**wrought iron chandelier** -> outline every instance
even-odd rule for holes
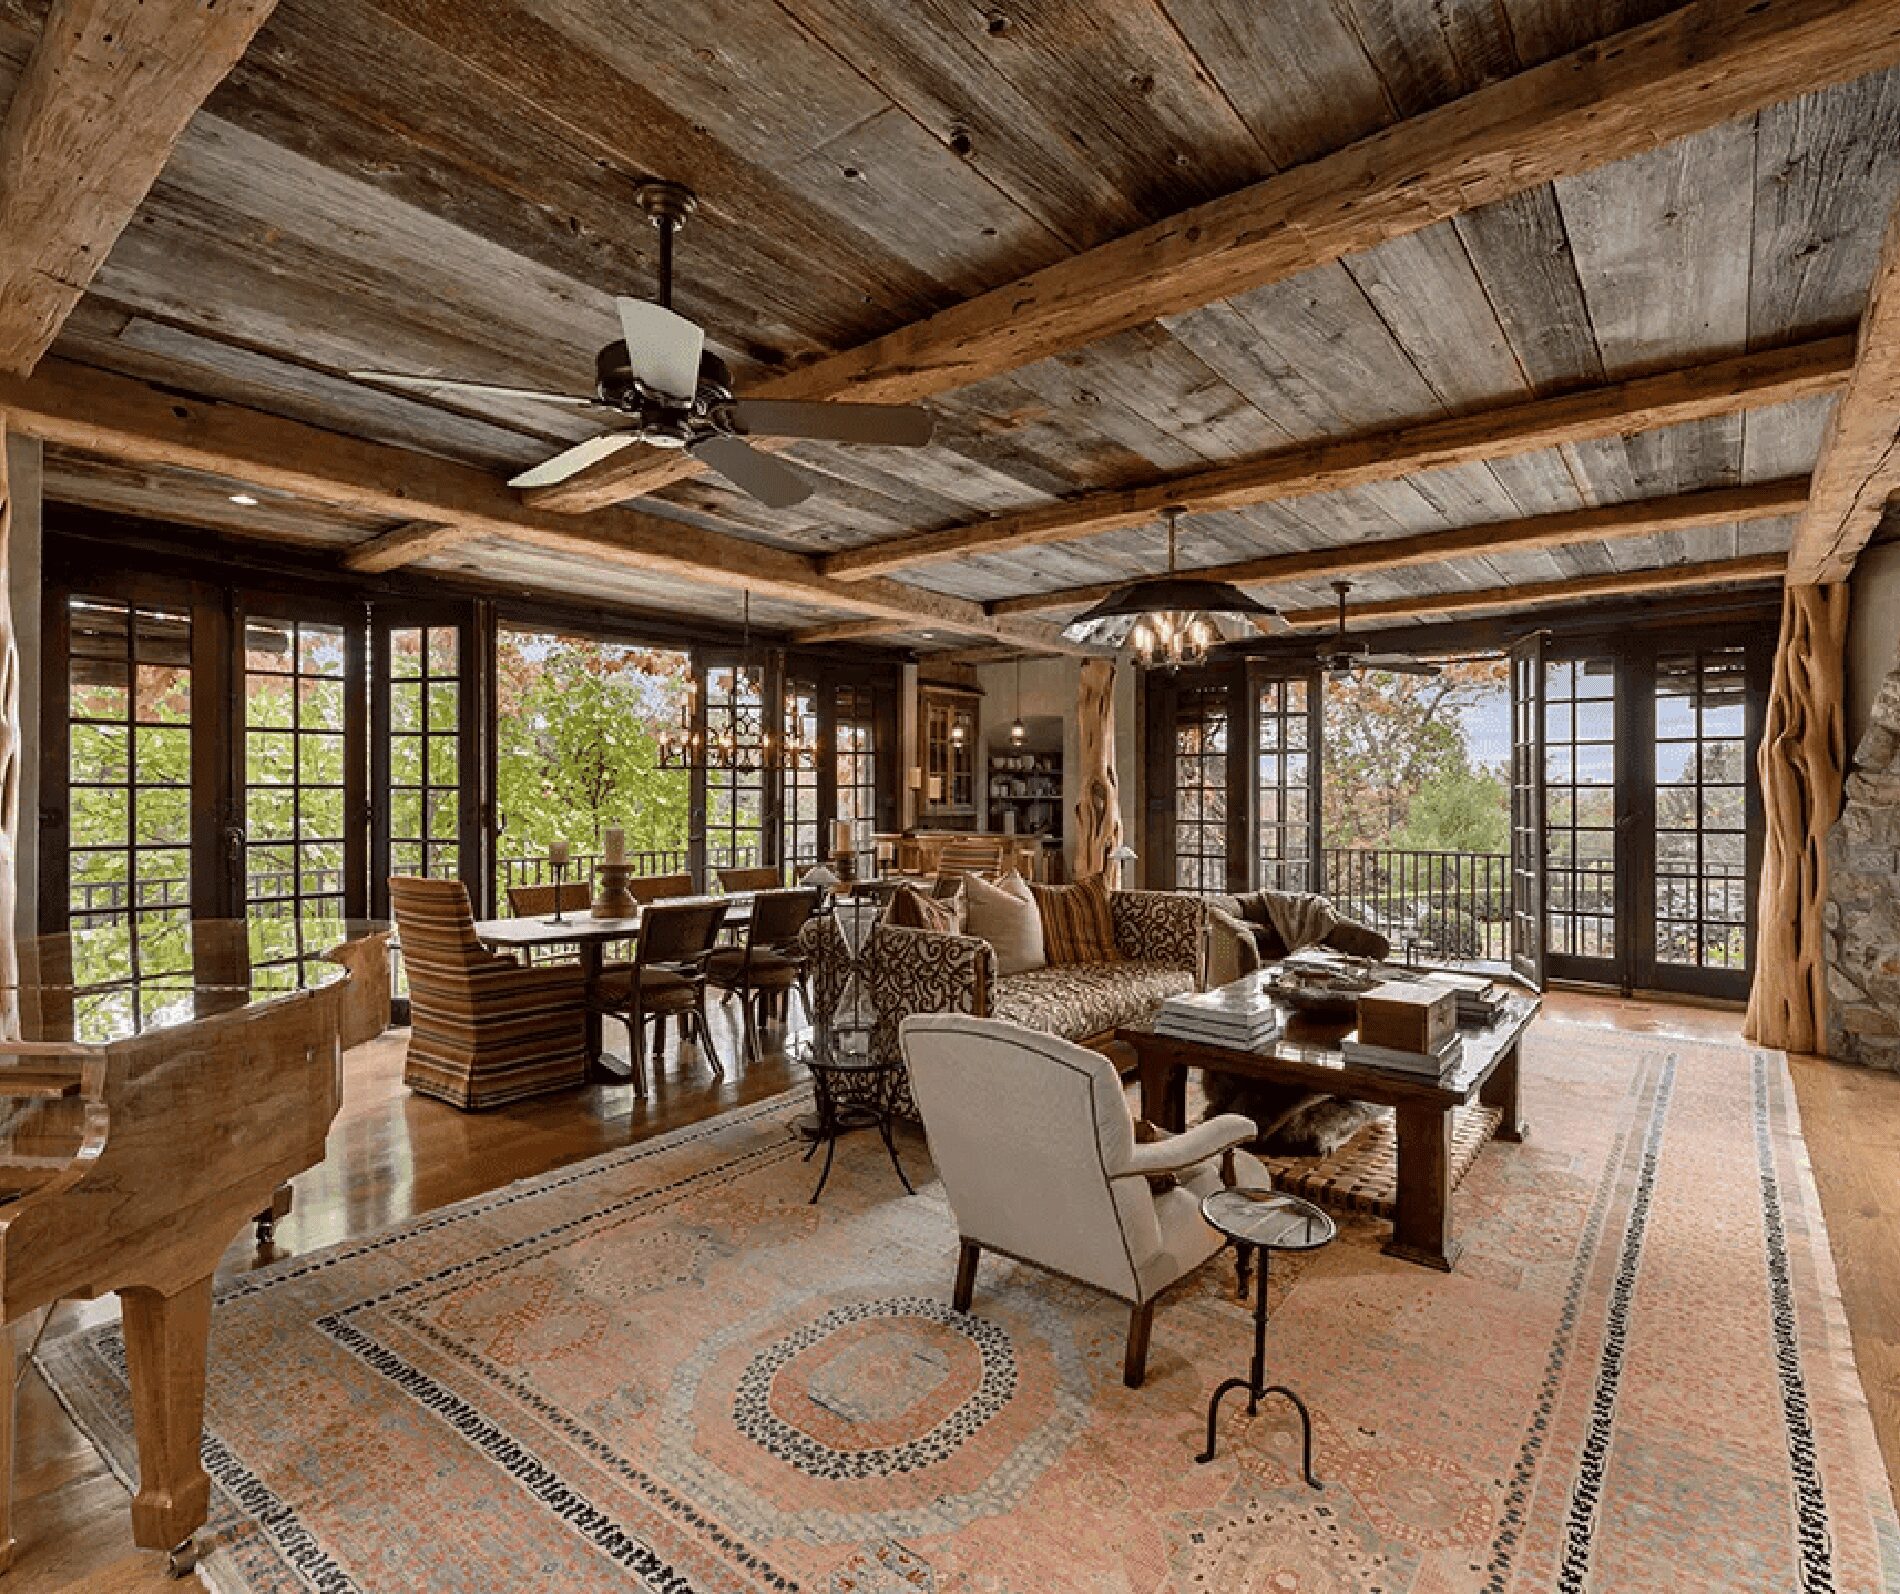
[[[762,667],[753,659],[750,631],[750,589],[743,592],[743,625],[740,658],[732,668],[733,682],[724,722],[716,729],[700,730],[699,697],[702,683],[695,677],[681,707],[678,723],[660,734],[658,754],[662,768],[697,768],[746,774],[757,772],[772,760],[774,735],[766,719]],[[780,740],[783,767],[817,767],[818,743],[802,729],[784,735]]]
[[[1131,647],[1142,667],[1173,671],[1203,662],[1214,644],[1244,637],[1279,615],[1276,609],[1258,602],[1233,584],[1179,575],[1176,566],[1177,523],[1183,509],[1173,505],[1162,511],[1167,530],[1167,574],[1143,578],[1119,588],[1064,627],[1067,640]]]

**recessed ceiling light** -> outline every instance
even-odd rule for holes
[[[247,493],[237,493],[230,495],[229,501],[235,504],[243,506],[255,506],[260,502],[256,497]]]

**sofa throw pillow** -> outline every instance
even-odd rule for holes
[[[1115,942],[1110,898],[1105,878],[1097,874],[1071,886],[1030,886],[1039,911],[1046,959],[1050,966],[1119,962],[1122,958]]]
[[[992,883],[974,875],[966,877],[964,890],[967,903],[966,932],[991,944],[999,977],[1046,967],[1041,917],[1029,884],[1013,872]]]
[[[931,897],[912,885],[902,885],[892,895],[885,921],[894,926],[917,929],[946,934],[962,934],[964,926],[965,899],[961,891],[946,898]]]

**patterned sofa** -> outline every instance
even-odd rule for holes
[[[1149,1014],[1166,996],[1196,988],[1200,981],[1207,908],[1198,896],[1156,891],[1115,891],[1110,898],[1114,937],[1123,962],[1048,967],[1006,976],[996,975],[991,946],[979,938],[879,924],[867,945],[864,972],[871,994],[875,1025],[872,1043],[881,1055],[898,1054],[898,1026],[904,1017],[921,1012],[949,1012],[1006,1020],[1074,1041],[1089,1041]],[[899,1110],[915,1118],[906,1082],[899,1097]]]

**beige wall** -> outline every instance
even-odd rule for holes
[[[1900,544],[1887,544],[1868,549],[1858,562],[1852,579],[1847,654],[1847,695],[1846,718],[1847,747],[1850,758],[1867,725],[1872,702],[1883,680],[1900,662]]]
[[[1072,873],[1076,802],[1080,794],[1077,714],[1080,660],[1070,657],[1024,660],[1021,669],[1021,713],[1032,731],[1032,745],[1046,735],[1052,747],[1059,736],[1063,760],[1063,831],[1066,868]],[[1125,660],[1117,662],[1115,686],[1116,756],[1123,834],[1131,845],[1138,845],[1134,820],[1136,749],[1134,667]],[[987,760],[992,749],[1007,751],[1007,732],[1016,712],[1017,672],[1014,663],[981,666],[976,673],[983,694],[978,729],[979,775],[987,777]],[[1000,814],[988,813],[982,822],[987,828],[1001,829]]]

